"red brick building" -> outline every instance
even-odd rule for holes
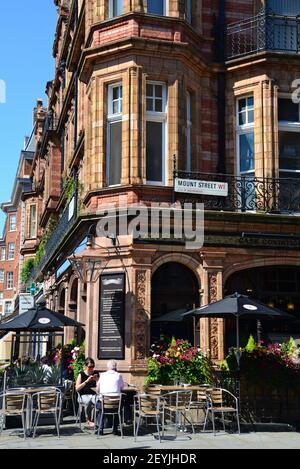
[[[275,0],[203,1],[175,0],[55,0],[58,14],[53,53],[56,61],[54,79],[47,84],[48,105],[46,113],[41,103],[37,105],[35,133],[37,144],[32,165],[32,191],[22,196],[28,220],[35,205],[39,224],[35,232],[25,236],[21,249],[23,255],[38,255],[37,267],[27,282],[40,281],[49,306],[84,323],[87,353],[97,359],[97,366],[103,367],[108,356],[119,356],[119,368],[135,380],[145,373],[149,344],[163,333],[192,337],[215,360],[221,360],[231,342],[232,324],[221,320],[202,320],[192,332],[184,323],[157,321],[163,315],[220,299],[226,294],[238,290],[286,310],[300,311],[299,282],[300,249],[299,236],[300,191],[299,172],[300,121],[299,104],[292,99],[295,88],[293,82],[298,76],[299,2]],[[178,239],[174,234],[167,240],[150,236],[138,239],[130,233],[109,240],[96,235],[94,250],[106,262],[97,283],[86,283],[75,275],[67,258],[85,242],[88,232],[96,233],[96,226],[108,205],[114,203],[120,208],[141,203],[148,205],[154,202],[182,203],[186,200],[205,204],[205,238],[203,247],[187,250],[185,237]],[[175,179],[203,182],[206,189],[225,183],[226,193],[184,194],[173,190]],[[118,319],[110,317],[104,306],[108,285],[119,281],[123,295]],[[103,327],[104,318],[116,324],[120,320],[120,337],[106,338]],[[263,324],[264,333],[272,337],[291,333],[282,324],[275,330]],[[255,324],[243,324],[244,337],[255,330]],[[116,338],[118,353],[111,344]],[[194,220],[197,213],[193,205]]]

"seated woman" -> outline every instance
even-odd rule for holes
[[[78,375],[76,383],[76,391],[79,393],[81,401],[85,408],[86,415],[88,426],[92,428],[94,427],[94,423],[91,418],[92,410],[93,405],[95,405],[95,401],[96,391],[91,388],[96,388],[97,383],[99,378],[99,372],[94,372],[95,364],[94,360],[89,357],[85,360],[84,370]]]

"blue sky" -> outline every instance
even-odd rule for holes
[[[54,60],[52,56],[52,48],[56,24],[56,8],[53,0],[16,0],[8,2],[2,0],[0,7],[0,152],[0,202],[10,200],[13,183],[20,153],[24,145],[24,137],[32,132],[32,111],[38,97],[46,101],[45,88],[46,82],[53,79],[54,69]],[[6,102],[1,104],[1,84],[4,80],[6,87]],[[0,210],[0,236],[2,235],[4,216]]]

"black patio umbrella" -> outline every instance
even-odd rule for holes
[[[35,307],[30,309],[26,312],[4,323],[0,323],[0,331],[15,332],[21,337],[21,333],[31,332],[37,334],[37,343],[40,344],[40,336],[45,334],[50,337],[61,336],[63,341],[64,336],[63,327],[77,327],[85,325],[68,317],[67,317],[60,313],[50,310],[46,306],[44,302]],[[11,349],[11,362],[13,362],[14,338],[13,339]]]
[[[226,297],[223,299],[205,306],[192,310],[184,314],[183,317],[191,316],[211,318],[226,318],[235,317],[236,321],[236,337],[237,357],[238,367],[239,365],[240,356],[239,352],[240,346],[239,323],[240,318],[244,318],[260,320],[271,319],[286,319],[290,320],[295,318],[291,315],[275,308],[271,308],[264,304],[245,295],[236,293]]]
[[[226,318],[235,317],[236,321],[236,343],[237,353],[236,351],[237,368],[236,393],[238,397],[239,409],[241,409],[240,404],[240,347],[239,324],[240,318],[246,318],[260,320],[281,318],[290,320],[295,318],[289,314],[274,308],[271,308],[266,305],[239,293],[235,293],[226,297],[223,299],[205,306],[192,310],[184,314],[185,317],[191,316],[211,318]]]
[[[24,313],[4,323],[0,323],[0,330],[5,331],[12,331],[19,332],[23,331],[34,332],[48,332],[61,331],[63,328],[68,326],[75,327],[83,326],[83,324],[54,311],[47,309],[45,304],[40,304]]]

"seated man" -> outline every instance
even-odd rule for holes
[[[107,371],[101,374],[99,380],[97,384],[97,394],[120,394],[124,386],[124,382],[121,374],[117,372],[117,364],[114,360],[110,360],[107,364]],[[117,418],[114,418],[113,425],[113,430],[114,434],[118,434],[117,430],[118,426]],[[100,434],[103,434],[104,423],[104,419],[102,419],[102,428],[100,428]],[[98,425],[100,425],[101,415],[100,411],[97,420]]]

